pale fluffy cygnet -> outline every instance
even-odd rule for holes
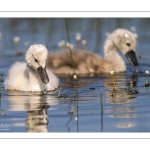
[[[9,70],[7,78],[6,78],[4,83],[5,87],[5,89],[10,90],[26,91],[30,92],[34,92],[51,91],[57,89],[59,85],[59,81],[58,79],[50,70],[46,69],[46,65],[48,53],[48,51],[45,46],[44,46],[40,44],[33,44],[35,45],[31,45],[27,51],[26,54],[25,58],[26,62],[15,62]]]

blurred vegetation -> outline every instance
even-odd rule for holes
[[[15,46],[14,45],[13,38],[17,36],[18,37],[20,38],[19,47],[20,51],[25,51],[27,46],[36,43],[42,44],[46,44],[50,52],[56,51],[60,50],[58,43],[63,39],[66,43],[67,41],[67,37],[65,23],[65,18],[0,18],[0,32],[1,36],[0,41],[0,51],[5,52],[12,52]],[[87,50],[91,50],[97,53],[98,53],[102,54],[103,44],[108,33],[111,32],[117,28],[125,28],[130,30],[133,27],[135,27],[137,33],[140,34],[143,39],[147,39],[148,38],[144,36],[150,36],[149,32],[150,28],[150,18],[68,18],[68,23],[70,39],[71,43],[74,45],[76,44],[75,37],[76,33],[81,33],[81,40],[86,40],[87,42]]]

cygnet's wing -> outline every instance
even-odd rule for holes
[[[10,69],[9,69],[7,78],[6,78],[4,83],[5,87],[5,89],[18,90],[22,90],[20,89],[24,87],[25,86],[26,86],[28,78],[28,75],[26,67],[26,63],[22,62],[18,62],[14,63]]]
[[[55,90],[58,88],[59,84],[59,80],[56,76],[56,75],[52,73],[49,69],[46,69],[46,71],[48,75],[49,79],[49,83],[47,84],[46,85],[48,89],[46,90],[50,91]]]
[[[76,74],[83,74],[94,73],[98,71],[100,66],[100,62],[104,60],[99,56],[91,52],[83,50],[73,50],[72,52],[73,60],[73,64],[71,58],[70,53],[67,49],[66,51],[63,51],[56,53],[49,54],[48,59],[47,67],[51,69],[54,73],[59,74],[73,74],[73,67],[75,68]]]

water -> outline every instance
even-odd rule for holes
[[[76,33],[81,33],[81,40],[87,40],[86,49],[91,50],[103,56],[103,45],[107,32],[111,32],[117,28],[124,28],[128,29],[136,27],[136,33],[138,34],[137,53],[140,65],[138,69],[132,68],[123,55],[123,57],[127,64],[127,72],[125,73],[115,74],[115,80],[117,87],[117,92],[113,92],[113,83],[110,75],[101,75],[93,77],[78,77],[78,80],[74,81],[72,76],[59,76],[61,89],[59,99],[58,96],[58,91],[41,95],[27,95],[24,93],[21,95],[15,95],[6,93],[3,82],[11,65],[16,61],[24,61],[24,55],[29,45],[36,43],[46,44],[50,52],[55,51],[59,51],[58,43],[62,40],[67,41],[67,36],[65,28],[65,19],[61,18],[54,18],[50,19],[46,18],[40,19],[12,18],[10,19],[0,18],[0,30],[1,34],[0,41],[0,64],[1,84],[2,88],[0,100],[0,132],[150,132],[150,87],[145,87],[146,80],[145,71],[150,70],[149,39],[150,33],[149,18],[80,18],[68,19],[69,27],[69,32],[71,43],[76,47],[75,37]],[[13,43],[13,38],[17,36],[21,39],[18,43]],[[150,78],[148,75],[148,79],[150,82]]]

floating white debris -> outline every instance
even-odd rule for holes
[[[78,117],[76,115],[74,119],[77,120],[78,120]]]
[[[110,74],[114,74],[114,73],[113,69],[111,72],[110,70]]]
[[[77,33],[75,37],[76,41],[80,41],[81,39],[81,34],[79,33]]]
[[[47,87],[45,83],[45,85],[44,94],[48,93],[47,92]]]
[[[149,71],[145,71],[145,74],[149,74]]]
[[[21,38],[17,36],[13,38],[13,40],[15,43],[19,43],[20,39]]]
[[[138,70],[135,70],[136,73],[138,73]]]

